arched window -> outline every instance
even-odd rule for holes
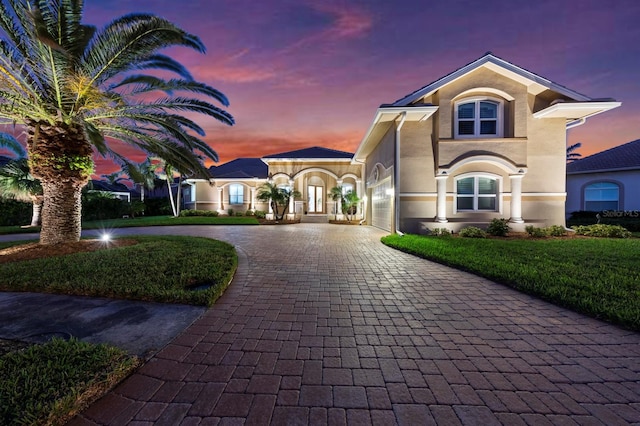
[[[498,191],[498,180],[494,178],[486,176],[479,175],[477,176],[467,176],[456,180],[456,211],[498,211],[497,195]]]
[[[353,184],[347,183],[343,183],[341,187],[342,187],[342,194],[345,195],[350,192],[354,192],[354,188]]]
[[[229,204],[236,205],[243,204],[244,200],[244,185],[240,184],[230,184],[229,187]]]
[[[611,182],[598,182],[587,185],[584,189],[584,209],[588,211],[619,210],[619,196],[620,190],[619,185]]]
[[[455,119],[455,138],[478,138],[499,137],[503,137],[503,105],[502,101],[496,99],[484,97],[477,97],[473,98],[466,98],[455,103],[455,109],[454,113]]]

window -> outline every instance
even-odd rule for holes
[[[495,178],[480,176],[459,178],[456,182],[456,205],[458,211],[497,211],[497,198],[498,182]]]
[[[460,101],[455,104],[455,138],[462,138],[502,137],[503,131],[502,115],[503,109],[503,105],[501,101],[484,98],[473,98]]]
[[[619,210],[619,194],[620,190],[619,185],[611,182],[597,182],[586,186],[584,190],[585,210],[590,211],[615,210]]]
[[[240,184],[230,184],[229,187],[229,204],[236,205],[243,204],[244,200],[244,186]]]
[[[351,184],[347,183],[346,184],[342,184],[342,194],[345,195],[350,192],[353,192],[354,188],[355,187]]]

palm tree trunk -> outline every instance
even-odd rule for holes
[[[176,209],[173,196],[171,185],[171,183],[168,176],[167,177],[167,184],[169,193],[169,197],[171,205],[173,216],[176,217],[177,215]]]
[[[54,244],[79,241],[81,232],[81,190],[84,185],[80,185],[76,183],[63,180],[59,181],[55,181],[43,180],[41,183],[43,188],[44,196],[44,205],[42,211],[42,223],[48,225],[42,227],[40,238],[40,244]]]
[[[40,217],[43,204],[43,196],[34,196],[36,197],[32,197],[32,209],[33,209],[31,222],[30,226],[35,227],[39,225],[40,223]]]

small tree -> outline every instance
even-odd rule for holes
[[[44,199],[42,187],[39,180],[33,177],[30,171],[25,149],[11,136],[7,134],[0,134],[0,148],[4,148],[12,152],[15,156],[0,167],[0,196],[21,201],[27,201],[32,203],[32,217],[30,226],[33,227],[40,225],[40,215]]]
[[[343,187],[341,186],[336,186],[331,189],[329,193],[329,197],[335,202],[334,207],[334,216],[336,220],[337,218],[337,206],[339,202],[341,206],[344,203],[343,198],[344,194],[343,193]]]
[[[349,221],[353,220],[353,217],[357,211],[357,206],[360,201],[360,199],[354,191],[348,191],[343,197],[342,205],[343,211],[346,214]]]
[[[274,183],[268,182],[259,188],[256,198],[262,201],[269,202],[275,215],[276,220],[282,220],[290,201],[291,197],[296,198],[301,196],[300,192],[298,191],[287,188],[279,188]],[[283,210],[279,210],[281,206]]]

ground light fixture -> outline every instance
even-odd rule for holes
[[[110,242],[112,238],[110,234],[108,233],[104,233],[100,235],[100,241],[106,243]]]

